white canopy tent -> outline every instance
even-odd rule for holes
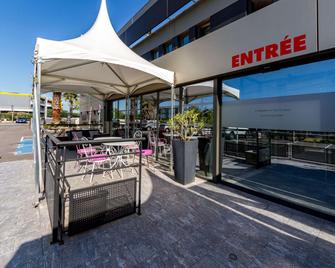
[[[142,58],[134,52],[121,41],[113,28],[109,18],[106,0],[102,0],[99,14],[92,28],[85,34],[77,38],[64,41],[55,41],[38,38],[36,43],[34,59],[34,134],[35,148],[34,152],[35,166],[35,177],[37,185],[42,185],[40,131],[39,102],[39,97],[41,93],[56,91],[83,93],[94,95],[102,99],[110,98],[114,95],[120,96],[124,96],[128,99],[127,103],[129,106],[129,97],[137,91],[146,87],[167,84],[171,86],[174,92],[174,72],[169,71],[158,67]]]

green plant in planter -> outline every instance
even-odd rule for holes
[[[189,109],[191,110],[187,110],[183,113],[175,115],[175,116],[168,121],[169,128],[176,134],[180,137],[180,140],[185,141],[190,141],[194,135],[198,133],[204,128],[205,124],[201,116],[200,112],[194,109]]]

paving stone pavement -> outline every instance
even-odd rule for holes
[[[335,224],[270,202],[223,186],[200,181],[188,188],[175,184],[164,174],[159,171],[153,172],[149,170],[144,170],[143,193],[143,214],[130,216],[73,237],[66,237],[64,245],[49,245],[50,230],[46,205],[44,201],[37,209],[32,206],[34,199],[33,170],[32,161],[19,161],[0,164],[0,267],[154,267],[318,267],[335,267]]]

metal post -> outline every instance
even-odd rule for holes
[[[139,194],[138,199],[138,215],[141,215],[141,192],[142,176],[142,157],[143,145],[143,141],[140,141],[139,152],[140,150],[139,159],[139,185],[138,196]]]
[[[109,132],[108,132],[111,137],[114,133],[112,133],[113,128],[114,112],[114,101],[109,101],[109,106],[107,107],[111,110],[106,112],[109,113]]]
[[[184,111],[184,89],[185,88],[181,87],[179,89],[179,111],[178,111],[181,115]]]
[[[90,106],[89,117],[88,124],[89,122],[89,129],[91,129],[92,119],[92,106]],[[91,99],[90,102],[91,104]]]
[[[38,85],[36,88],[37,90],[35,99],[36,109],[36,117],[37,141],[38,139],[37,145],[38,153],[39,173],[39,178],[40,186],[43,186],[42,171],[42,159],[41,140],[41,129],[40,104],[41,84],[41,62],[38,62],[37,69]]]
[[[44,160],[44,169],[43,186],[44,191],[45,193],[46,181],[46,173],[48,162],[48,150],[49,136],[47,135],[46,134],[45,143]]]
[[[60,201],[59,184],[61,169],[60,164],[61,166],[61,153],[60,149],[58,145],[56,145],[56,162],[55,173],[53,179],[54,186],[53,199],[53,216],[52,237],[51,244],[55,243],[60,242],[60,236],[61,238],[60,232],[62,232],[61,226],[60,211]]]
[[[173,84],[171,87],[171,113],[172,125],[173,123],[174,112],[175,100],[175,88]],[[170,171],[173,171],[173,147],[172,142],[173,144],[174,133],[173,129],[171,129],[170,148]]]
[[[33,135],[33,145],[34,151],[33,155],[34,167],[35,188],[35,191],[38,195],[40,192],[40,188],[38,174],[38,166],[37,147],[37,142],[36,131],[36,121],[34,109],[33,107],[33,115],[31,128]],[[34,83],[34,88],[35,86],[35,81]],[[36,89],[32,90],[35,91],[35,90]],[[38,199],[37,202],[38,204]]]
[[[141,109],[140,118],[140,130],[142,130],[143,116],[142,110],[143,108],[143,95],[141,95],[140,98],[140,111]]]
[[[41,193],[41,189],[43,185],[42,170],[42,166],[41,143],[41,139],[40,132],[41,134],[40,123],[40,100],[41,78],[41,62],[37,59],[35,59],[34,78],[34,82],[33,93],[34,97],[33,110],[34,116],[33,114],[34,124],[33,130],[34,142],[34,155],[35,173],[35,177],[36,189],[38,193]]]
[[[129,101],[130,99],[128,94],[126,97],[126,119],[125,117],[126,123],[126,132],[125,134],[126,138],[129,138],[129,125],[130,127],[129,120]]]
[[[159,121],[160,117],[159,110],[160,100],[160,96],[159,92],[157,92],[156,99],[156,133],[155,137],[156,136],[155,153],[155,158],[157,162],[158,160],[158,155],[159,151],[158,153],[159,130]]]
[[[12,117],[12,123],[14,123],[14,105],[11,105]]]
[[[217,183],[217,182],[221,181],[222,167],[222,147],[221,149],[222,140],[221,135],[222,129],[222,79],[218,78],[214,80],[213,99],[214,110],[213,139],[213,147],[212,145],[213,150],[212,154],[213,158],[212,167],[212,171],[213,181]]]
[[[100,131],[104,132],[104,131],[101,126],[102,125],[101,118],[101,111],[102,107],[101,109],[101,104],[99,104],[98,116],[99,128]]]

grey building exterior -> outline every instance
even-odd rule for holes
[[[210,143],[206,158],[207,163],[202,163],[199,155],[198,175],[204,171],[210,181],[222,183],[326,217],[335,218],[335,204],[333,184],[329,183],[331,179],[335,179],[335,127],[332,119],[335,112],[331,101],[335,98],[335,84],[331,78],[335,75],[335,21],[333,14],[335,0],[204,0],[192,1],[150,0],[119,32],[120,38],[138,54],[160,67],[176,72],[175,95],[165,86],[157,85],[133,97],[133,118],[148,119],[142,114],[149,114],[150,120],[163,121],[160,111],[169,104],[167,96],[174,98],[178,112],[193,107],[210,115],[208,127],[212,136],[206,137]],[[124,106],[124,100],[112,99],[105,103],[105,122],[109,131],[114,131],[113,122],[123,118],[120,112]],[[186,87],[209,81],[213,81],[213,87],[208,91],[199,92],[197,97]],[[240,99],[230,99],[223,95],[223,84],[240,90]],[[148,107],[155,107],[148,112]]]
[[[0,112],[16,112],[33,113],[33,111],[32,104],[33,106],[32,98],[31,94],[20,93],[8,92],[0,92]],[[51,104],[46,97],[41,97],[40,102],[41,119],[43,120],[46,119],[47,115],[47,111],[48,107],[51,107]]]
[[[32,98],[30,94],[26,94],[6,93],[2,93],[0,96],[0,111],[3,112],[13,112],[11,111],[18,112],[32,112],[32,105],[31,98]]]

